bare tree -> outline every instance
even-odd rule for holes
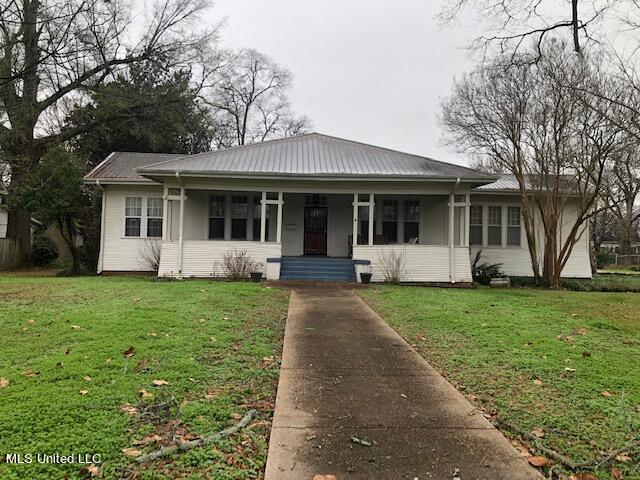
[[[523,219],[534,276],[548,286],[557,288],[561,274],[576,244],[585,233],[589,219],[598,211],[594,208],[602,190],[604,174],[621,144],[621,129],[599,113],[605,107],[592,108],[578,91],[594,88],[591,84],[599,79],[592,74],[589,63],[575,57],[564,42],[552,42],[543,47],[545,54],[535,62],[526,61],[513,63],[510,56],[499,58],[489,64],[480,67],[455,85],[453,96],[444,102],[442,120],[453,144],[470,153],[484,155],[516,177],[519,185]],[[594,97],[590,101],[597,103],[601,100]],[[529,56],[537,56],[538,52],[534,51]],[[542,239],[535,234],[542,231]]]
[[[278,65],[265,55],[255,50],[249,49],[235,53],[229,53],[229,59],[220,71],[220,79],[213,87],[203,92],[203,97],[212,110],[214,126],[217,133],[215,141],[217,147],[221,148],[267,140],[271,138],[285,137],[305,133],[309,125],[308,118],[293,116],[286,95],[291,86],[292,76],[287,69]]]
[[[199,31],[192,25],[198,15],[207,5],[207,0],[158,0],[143,25],[134,22],[129,3],[98,0],[6,0],[0,4],[0,150],[11,171],[10,193],[20,185],[38,163],[43,153],[49,146],[67,141],[79,134],[97,127],[95,123],[51,130],[55,123],[46,121],[73,98],[80,98],[82,90],[105,81],[121,69],[141,61],[156,60],[169,65],[179,59],[188,62],[195,57],[193,52],[213,38],[215,30]],[[29,252],[30,236],[30,213],[10,203],[8,236],[16,239],[22,246],[22,252]]]
[[[598,23],[625,0],[570,0],[562,3],[552,0],[447,0],[440,14],[440,19],[448,23],[457,17],[465,10],[474,10],[488,22],[493,22],[491,32],[476,39],[472,47],[483,49],[485,54],[490,50],[497,47],[499,54],[511,53],[515,55],[533,44],[537,54],[534,60],[542,54],[542,46],[546,37],[565,32],[569,33],[574,51],[581,55],[584,50],[584,44],[588,41],[598,41],[597,36],[592,33]]]

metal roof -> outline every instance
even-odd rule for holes
[[[339,138],[315,133],[252,144],[178,158],[138,168],[138,173],[145,175],[164,175],[174,173],[204,175],[274,176],[321,177],[392,177],[470,179],[487,182],[492,181],[496,178],[472,169],[419,156]]]
[[[83,178],[88,181],[101,180],[110,181],[152,182],[151,180],[140,175],[136,171],[137,168],[176,158],[184,157],[184,154],[169,154],[126,152],[113,152]]]
[[[487,184],[477,187],[472,191],[477,192],[482,192],[505,191],[520,191],[519,183],[515,175],[511,174],[501,174],[495,182]]]

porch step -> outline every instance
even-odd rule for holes
[[[352,282],[356,281],[355,271],[352,259],[348,258],[314,257],[283,257],[281,263],[280,280],[311,280]]]

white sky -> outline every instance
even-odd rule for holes
[[[449,94],[453,78],[474,66],[466,47],[474,35],[461,28],[441,27],[435,17],[441,6],[441,0],[218,0],[209,15],[212,21],[228,17],[221,39],[223,46],[235,48],[256,48],[291,70],[295,77],[290,99],[295,113],[307,115],[312,121],[315,131],[457,163],[467,163],[467,159],[441,145],[441,130],[437,122],[441,99]]]

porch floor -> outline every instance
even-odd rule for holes
[[[342,282],[356,282],[356,279],[354,266],[351,258],[343,258],[319,256],[305,256],[301,257],[282,257],[280,275],[280,280],[286,281],[295,280],[300,280]]]

